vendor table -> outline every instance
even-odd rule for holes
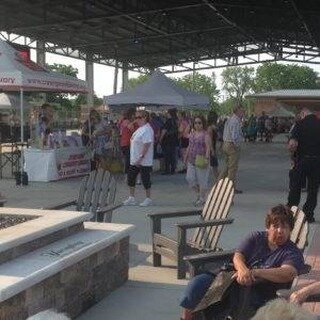
[[[90,173],[91,165],[91,153],[89,149],[85,147],[66,147],[62,148],[45,150],[31,148],[24,150],[25,170],[28,175],[29,181],[41,181],[45,182],[58,180],[71,177],[74,177]]]

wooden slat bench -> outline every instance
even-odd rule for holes
[[[320,281],[320,229],[317,227],[309,242],[308,249],[305,255],[305,260],[307,264],[311,266],[311,270],[309,273],[298,276],[294,281],[292,285],[291,290],[285,291],[287,290],[279,290],[278,296],[286,298],[289,297],[290,293],[310,284],[316,281]],[[317,314],[320,314],[320,296],[318,295],[309,298],[310,302],[305,302],[303,305],[306,309]]]

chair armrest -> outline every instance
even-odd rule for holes
[[[43,207],[40,209],[47,210],[59,210],[67,207],[72,206],[77,204],[77,201],[76,200],[72,200],[74,201],[65,202],[57,205],[45,207]]]
[[[186,256],[182,257],[187,264],[189,269],[189,273],[191,278],[199,274],[210,270],[215,272],[221,268],[225,262],[230,261],[234,253],[234,250],[228,250],[224,251],[217,251]]]
[[[195,210],[183,211],[165,212],[155,213],[151,213],[147,214],[148,217],[152,219],[161,219],[168,218],[181,217],[195,215],[200,215],[202,211],[202,209],[197,209]]]
[[[190,229],[200,227],[216,226],[230,224],[235,220],[233,219],[214,219],[212,220],[204,221],[190,222],[186,222],[178,223],[174,224],[179,228],[184,229]]]
[[[119,204],[115,204],[107,206],[102,207],[97,209],[96,212],[102,214],[107,212],[112,211],[122,206],[123,204],[121,203],[117,203]]]
[[[191,262],[201,262],[201,263],[205,262],[209,262],[222,259],[223,258],[227,259],[232,257],[235,251],[234,249],[230,250],[216,251],[213,252],[203,253],[192,255],[185,256],[183,259],[186,261]]]

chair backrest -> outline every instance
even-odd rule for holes
[[[208,196],[201,215],[202,219],[205,221],[216,219],[225,219],[229,213],[231,204],[233,199],[234,191],[233,183],[229,178],[224,178],[219,180],[213,187],[210,192]],[[215,249],[218,243],[221,234],[223,230],[223,226],[211,226],[213,227],[196,228],[195,232],[191,242],[200,248]]]
[[[114,204],[115,200],[116,190],[116,181],[114,177],[108,171],[101,169],[92,172],[87,176],[83,179],[80,187],[76,209],[78,211],[89,211],[95,213],[97,209],[105,206]]]
[[[307,245],[307,241],[309,229],[309,225],[305,218],[305,214],[302,210],[295,206],[291,207],[291,209],[292,213],[293,212],[295,220],[294,228],[291,233],[291,238],[290,236],[291,241],[295,243],[299,249],[304,250],[304,249]]]

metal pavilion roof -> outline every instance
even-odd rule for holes
[[[35,46],[35,40],[45,41],[46,51],[112,65],[127,66],[131,69],[152,69],[163,66],[175,66],[166,71],[173,72],[191,70],[193,62],[197,62],[196,69],[203,69],[222,66],[281,60],[320,63],[319,51],[320,37],[319,17],[320,13],[320,2],[316,0],[236,0],[90,0],[0,0],[0,28],[2,37],[14,42],[16,37],[9,34],[21,35],[29,38],[27,45]]]

